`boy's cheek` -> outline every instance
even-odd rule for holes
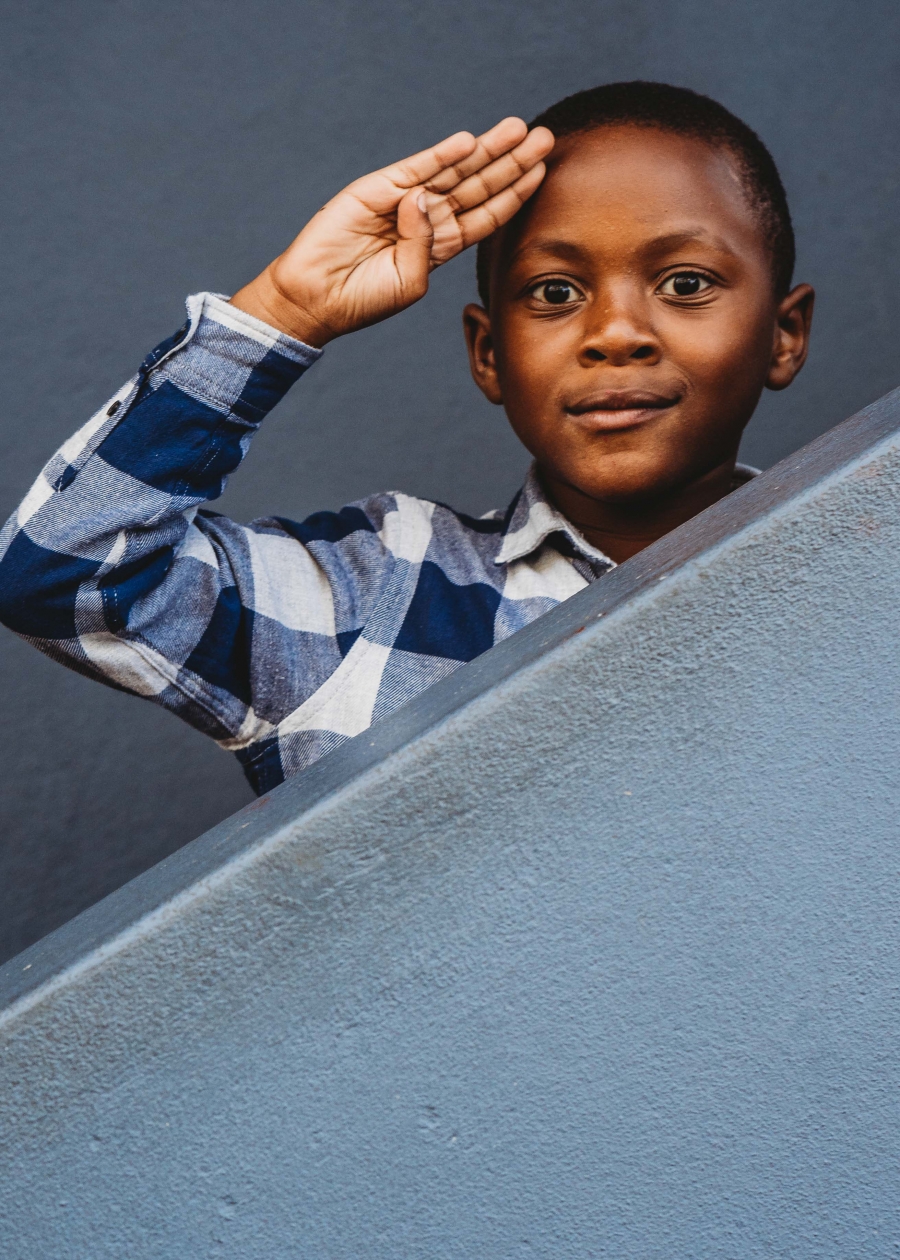
[[[578,362],[579,339],[573,336],[573,330],[565,326],[533,319],[513,318],[505,320],[495,341],[498,371],[511,385],[516,382],[531,389],[538,387],[542,381],[558,380],[559,374]]]
[[[529,365],[526,360],[512,365],[506,364],[498,373],[504,408],[517,433],[520,429],[535,430],[557,427],[561,418],[559,398],[563,372],[561,368],[532,360]]]
[[[768,369],[773,335],[773,320],[763,318],[763,312],[752,309],[729,313],[729,317],[702,323],[684,324],[670,331],[663,341],[664,353],[682,367],[695,384],[725,391],[739,379],[751,381],[758,376],[763,380]]]

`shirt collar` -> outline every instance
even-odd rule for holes
[[[572,523],[549,502],[541,486],[534,464],[532,464],[522,488],[512,504],[501,547],[495,559],[496,564],[507,564],[533,554],[552,533],[563,533],[576,550],[593,564],[608,569],[615,567],[615,562],[588,542]]]
[[[574,549],[588,560],[595,569],[599,566],[603,571],[616,567],[616,563],[601,551],[591,545],[569,520],[549,502],[543,490],[534,464],[532,463],[524,484],[508,510],[502,545],[495,559],[495,564],[507,564],[526,557],[538,549],[552,533],[561,533],[567,537]],[[732,490],[759,475],[760,469],[744,464],[736,464]]]

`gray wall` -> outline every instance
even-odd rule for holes
[[[897,848],[900,754],[897,662],[900,435],[900,390],[617,570],[0,968],[0,1254],[13,1260],[168,1260],[212,1256],[246,1260],[589,1260],[889,1260],[900,1236]]]
[[[2,151],[3,249],[0,512],[12,510],[46,456],[133,370],[147,348],[181,323],[183,294],[203,287],[229,292],[261,268],[329,194],[355,175],[462,127],[481,128],[507,112],[529,115],[559,96],[606,79],[657,77],[710,92],[746,118],[768,141],[784,172],[800,238],[800,275],[821,290],[811,362],[791,392],[766,399],[747,437],[746,457],[766,466],[900,381],[896,334],[900,224],[900,9],[896,4],[706,0],[462,0],[452,3],[193,0],[189,3],[88,0],[69,3],[3,5]],[[152,707],[71,676],[2,632],[0,956],[9,954],[244,803],[249,794],[232,759]],[[506,501],[523,473],[524,454],[466,377],[458,310],[473,294],[472,259],[464,256],[439,276],[427,301],[398,319],[335,346],[276,415],[221,506],[242,519],[271,510],[294,516],[396,486],[480,511]]]

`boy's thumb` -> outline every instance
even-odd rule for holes
[[[401,239],[420,242],[430,247],[434,234],[434,230],[429,214],[430,194],[419,186],[408,191],[401,200],[398,206],[397,216],[398,230]]]
[[[434,236],[434,229],[428,213],[429,194],[421,188],[415,188],[406,193],[398,206],[397,216],[398,238],[395,248],[396,263],[408,300],[415,300],[423,295],[428,286],[428,279],[431,268],[431,253]]]

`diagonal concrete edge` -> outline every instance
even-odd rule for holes
[[[0,967],[0,1025],[7,1024],[50,993],[71,982],[180,911],[219,882],[256,860],[319,807],[382,766],[399,751],[562,646],[576,634],[602,635],[610,617],[641,600],[652,599],[658,584],[734,542],[750,528],[766,518],[792,511],[804,496],[826,490],[828,483],[900,440],[900,388],[878,400],[670,534],[559,607],[455,673],[280,788],[237,813]]]

